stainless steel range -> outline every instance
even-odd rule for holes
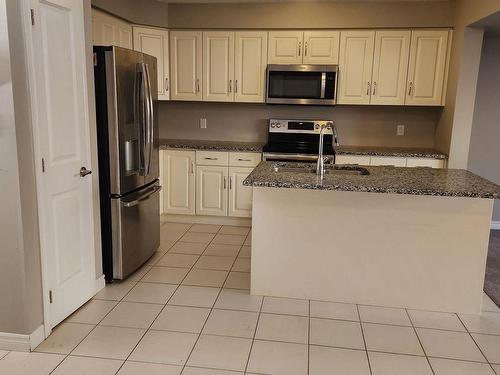
[[[324,140],[323,145],[323,156],[327,158],[328,162],[334,163],[335,159],[334,143],[338,146],[338,138],[336,128],[332,120],[295,120],[269,119],[268,143],[264,147],[263,160],[311,161],[315,163],[318,159],[321,129],[323,129]]]

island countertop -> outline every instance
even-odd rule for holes
[[[366,175],[334,174],[325,174],[322,181],[314,174],[304,170],[312,167],[309,163],[299,163],[262,161],[242,183],[246,186],[280,188],[326,190],[383,193],[421,195],[500,199],[500,186],[493,183],[466,170],[456,169],[411,168],[405,167],[379,166],[369,166],[363,167],[370,173]],[[303,168],[304,172],[275,171],[275,166],[282,167],[296,167]]]

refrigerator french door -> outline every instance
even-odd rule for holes
[[[110,282],[114,279],[124,279],[148,260],[158,248],[160,243],[159,182],[159,158],[157,110],[157,58],[135,51],[113,46],[111,47],[94,47],[94,67],[97,125],[100,193],[103,266],[106,281]]]

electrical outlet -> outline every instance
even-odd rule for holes
[[[199,125],[200,123],[200,128],[202,129],[206,129],[207,127],[207,119],[205,118],[200,118]]]
[[[405,134],[405,125],[399,124],[401,125],[397,125],[397,135],[400,136],[404,136]]]

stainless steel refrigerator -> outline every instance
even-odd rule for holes
[[[94,47],[94,68],[98,147],[103,269],[107,281],[126,278],[148,260],[159,247],[160,235],[159,193],[161,189],[159,182],[159,157],[157,107],[157,67],[156,58],[136,51],[112,46],[113,47]]]

